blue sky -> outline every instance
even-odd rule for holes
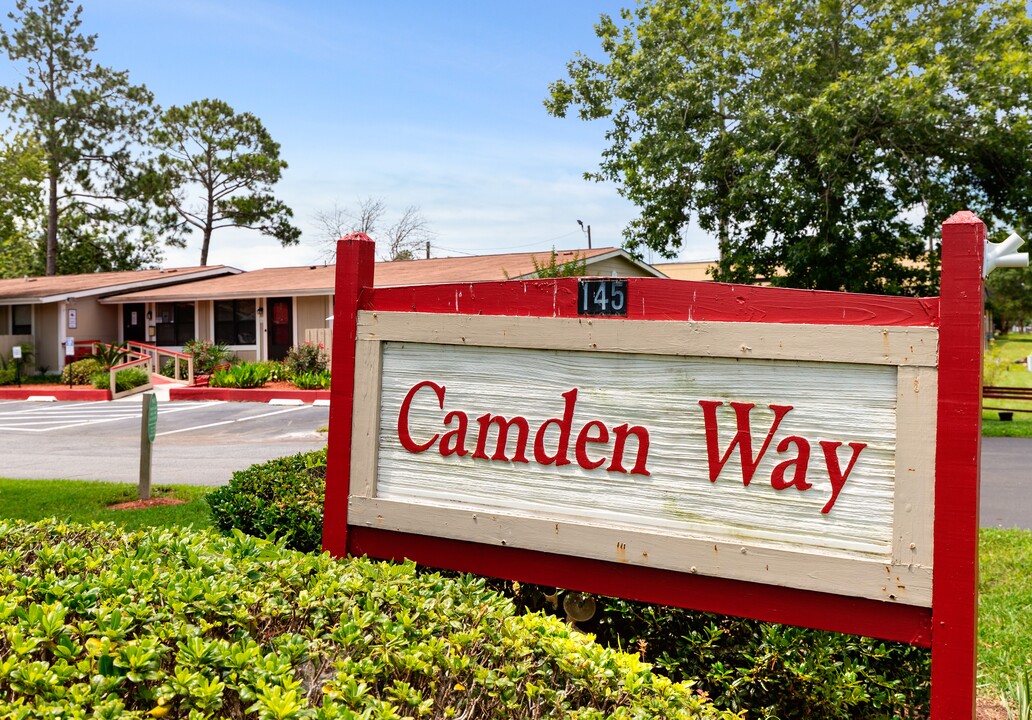
[[[131,82],[148,85],[163,107],[213,97],[261,117],[289,165],[276,194],[291,206],[303,235],[301,246],[286,249],[260,234],[227,229],[215,233],[208,261],[245,268],[316,263],[318,257],[316,213],[341,206],[354,208],[365,197],[383,197],[390,217],[410,205],[419,206],[435,235],[434,256],[586,247],[577,219],[591,225],[593,246],[619,245],[623,227],[636,213],[612,186],[586,182],[582,173],[595,168],[604,146],[605,124],[548,117],[542,105],[549,83],[564,76],[565,63],[578,51],[600,57],[593,27],[602,12],[613,14],[631,2],[565,0],[506,2],[438,1],[205,0],[83,0],[84,31],[98,34],[98,61],[115,69],[129,69]],[[683,260],[715,258],[716,242],[696,232],[682,253]],[[186,250],[167,249],[166,265],[197,264],[200,239],[194,238]]]

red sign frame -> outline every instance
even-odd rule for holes
[[[977,609],[978,529],[979,506],[985,226],[974,214],[962,211],[943,224],[941,295],[937,298],[905,298],[642,278],[627,278],[629,294],[635,299],[626,316],[596,319],[598,323],[631,320],[818,324],[939,328],[939,355],[934,497],[934,530],[932,606],[928,608],[561,555],[349,525],[347,521],[355,389],[357,312],[374,311],[538,317],[577,317],[578,282],[577,278],[373,288],[374,243],[363,234],[353,234],[338,242],[329,445],[323,548],[336,556],[361,555],[392,560],[410,559],[421,564],[647,602],[887,639],[932,648],[932,718],[970,718],[974,717]]]

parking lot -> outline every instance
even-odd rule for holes
[[[283,406],[254,403],[206,402],[159,402],[157,431],[153,447],[153,483],[226,484],[234,471],[268,459],[324,447],[327,433],[317,431],[328,424],[328,407],[309,405]],[[0,401],[0,477],[34,479],[52,478],[138,482],[142,406],[138,396],[114,402],[54,402]]]

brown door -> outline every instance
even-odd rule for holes
[[[292,345],[294,332],[292,310],[292,298],[288,297],[268,298],[268,360],[281,360],[285,358],[287,352]]]

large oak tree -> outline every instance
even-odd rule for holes
[[[624,232],[630,248],[646,246],[675,257],[690,219],[718,238],[721,255],[717,280],[750,282],[760,276],[788,286],[902,293],[934,288],[937,226],[957,209],[973,209],[994,228],[1009,225],[1026,232],[1032,207],[1032,120],[1029,116],[1030,23],[1024,0],[873,0],[863,3],[844,0],[649,0],[615,18],[603,15],[596,29],[604,59],[578,55],[568,64],[569,78],[552,84],[545,107],[556,117],[576,112],[581,119],[606,122],[608,145],[591,180],[615,182],[641,213]]]

